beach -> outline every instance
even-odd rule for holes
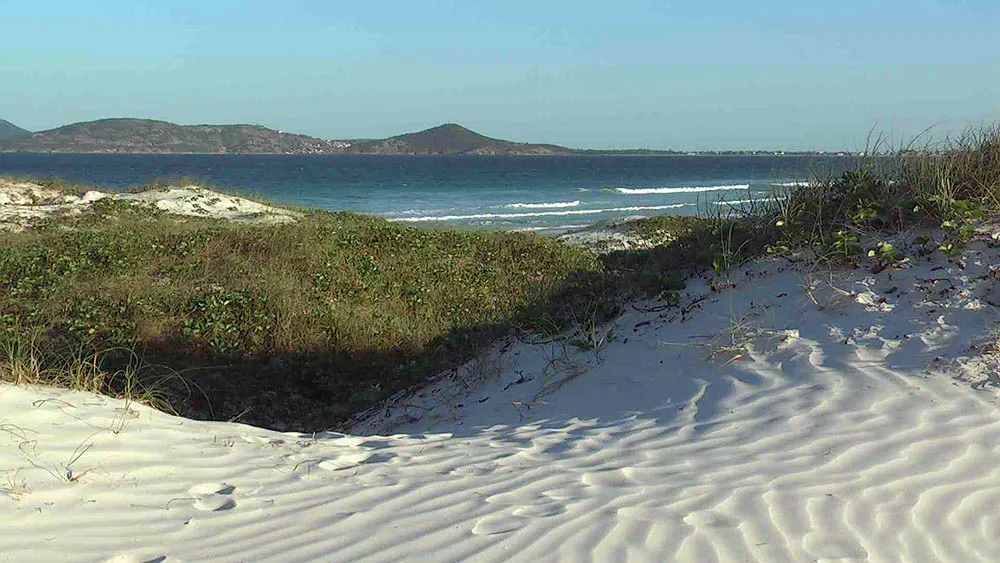
[[[471,361],[356,416],[339,432],[277,432],[235,423],[189,420],[118,399],[48,387],[0,385],[0,506],[9,517],[0,520],[0,561],[989,561],[1000,558],[997,473],[1000,459],[996,334],[1000,254],[994,228],[987,222],[967,245],[952,255],[922,252],[921,237],[937,235],[932,229],[909,228],[889,240],[909,258],[887,265],[869,256],[851,267],[818,262],[808,252],[761,258],[723,273],[694,269],[676,300],[632,300],[614,320],[562,338],[507,336]]]
[[[259,2],[0,2],[0,361],[0,563],[993,563],[1000,555],[1000,2],[587,2]]]

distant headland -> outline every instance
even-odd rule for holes
[[[551,144],[515,142],[488,137],[456,124],[445,124],[425,130],[381,139],[349,140],[332,140],[275,130],[258,125],[180,125],[164,121],[132,118],[110,118],[72,124],[44,131],[31,132],[0,118],[0,153],[157,154],[361,154],[384,155],[474,155],[481,156],[504,155],[833,155],[850,156],[848,152],[825,153],[820,151],[686,151],[641,149],[619,150],[599,150],[577,149]]]
[[[8,140],[17,139],[31,134],[30,132],[13,124],[6,120],[0,119],[0,142]]]

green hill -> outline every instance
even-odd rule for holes
[[[513,155],[522,154],[526,155],[537,154],[569,154],[576,151],[555,145],[541,144],[519,143],[487,137],[456,124],[446,124],[415,133],[409,133],[380,140],[368,141],[352,144],[348,152],[367,154],[414,154],[431,155],[454,154],[489,155],[509,154]]]
[[[30,135],[30,131],[26,130],[15,125],[6,120],[0,119],[0,141],[21,138]]]
[[[319,154],[343,152],[344,144],[308,136],[286,133],[255,125],[179,125],[162,121],[125,118],[114,118],[73,124],[32,134],[25,137],[0,142],[0,151],[14,152],[67,153],[212,153]]]
[[[278,131],[255,125],[179,125],[163,121],[127,118],[114,118],[78,123],[35,133],[10,126],[20,133],[0,138],[0,152],[67,153],[132,153],[285,154],[404,154],[427,155],[465,154],[474,155],[527,155],[570,154],[578,152],[564,147],[546,144],[519,143],[487,137],[455,124],[446,124],[423,131],[374,140],[335,141]]]

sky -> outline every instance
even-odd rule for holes
[[[929,128],[928,137],[941,138],[1000,119],[1000,2],[993,0],[755,0],[574,0],[400,1],[288,0],[284,1],[0,0],[0,117],[33,131],[105,117],[143,117],[182,123],[256,123],[277,129],[337,139],[377,138],[454,122],[497,138],[591,148],[861,150],[873,129],[893,139],[911,139]]]

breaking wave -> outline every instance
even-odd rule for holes
[[[705,186],[670,187],[654,188],[615,188],[615,191],[621,194],[630,195],[665,194],[682,193],[692,193],[714,191],[741,190],[749,189],[750,184],[734,184],[732,185]]]
[[[544,226],[535,226],[512,229],[512,232],[529,232],[548,231],[557,230],[561,231],[578,229],[588,227],[588,224],[565,224],[567,225]]]
[[[401,218],[397,217],[389,218],[390,221],[415,222],[445,221],[479,219],[509,219],[552,216],[585,215],[590,214],[598,214],[612,212],[621,212],[644,211],[674,209],[686,207],[693,204],[671,204],[667,205],[647,206],[637,206],[610,208],[579,210],[548,211],[517,213],[485,213],[462,215],[429,216]]]
[[[506,205],[503,207],[510,208],[523,208],[527,209],[546,208],[557,208],[576,207],[580,205],[581,201],[578,200],[570,202],[537,203],[523,203],[519,202]]]
[[[765,204],[772,204],[783,200],[782,198],[766,197],[763,197],[756,199],[722,200],[713,202],[716,206],[729,205],[738,205],[750,203]]]

